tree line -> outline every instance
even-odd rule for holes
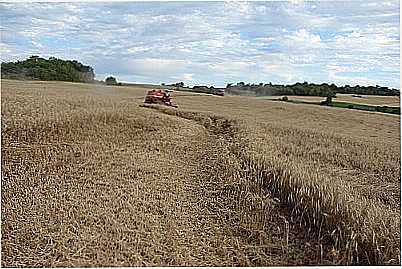
[[[72,60],[64,60],[53,57],[46,59],[36,56],[32,56],[23,61],[1,63],[1,72],[2,78],[36,80],[44,80],[46,81],[51,80],[60,81],[83,82],[94,82],[95,73],[92,67],[84,65],[78,61]]]
[[[267,84],[259,83],[261,84],[245,84],[244,82],[240,82],[234,85],[232,84],[227,84],[226,89],[226,93],[234,95],[243,95],[248,94],[258,96],[266,96],[273,95],[271,96],[289,95],[312,96],[335,97],[337,93],[344,94],[355,94],[372,95],[399,96],[401,92],[397,89],[378,86],[358,86],[360,85],[353,86],[347,85],[339,87],[334,84],[329,84],[325,83],[321,84],[307,83],[308,82],[300,83],[296,83],[292,85],[275,85],[271,83]]]
[[[400,95],[400,90],[391,88],[378,86],[362,86],[358,85],[354,86],[347,85],[339,87],[334,84],[329,84],[325,83],[319,84],[303,82],[299,82],[291,85],[275,85],[271,83],[247,84],[240,82],[236,84],[227,84],[226,88],[218,88],[203,86],[194,86],[191,90],[199,92],[212,93],[212,94],[225,92],[232,95],[274,96],[289,95],[314,96],[335,97],[337,93],[346,94],[380,95],[391,96],[396,96]],[[94,69],[75,60],[64,60],[53,57],[46,59],[36,56],[32,56],[23,61],[1,63],[1,75],[3,79],[49,80],[79,82],[96,82],[94,79],[95,76]],[[104,83],[108,85],[122,85],[113,77],[107,77]],[[179,88],[186,88],[183,82],[167,85]]]

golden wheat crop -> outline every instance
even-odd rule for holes
[[[235,119],[240,123],[242,132],[238,133],[236,140],[242,142],[236,150],[240,160],[244,160],[243,166],[251,172],[250,176],[276,193],[286,204],[290,205],[296,218],[310,229],[315,227],[323,241],[328,237],[333,241],[333,251],[339,263],[368,263],[377,264],[400,263],[400,117],[391,116],[375,113],[293,104],[279,104],[253,98],[229,97],[219,105],[217,98],[209,97],[209,101],[198,105],[190,99],[191,108],[210,111]],[[324,235],[322,230],[326,227],[328,235]]]
[[[274,102],[252,98],[194,95],[182,92],[176,93],[177,110],[158,106],[140,107],[145,90],[132,87],[110,87],[85,84],[52,82],[27,82],[2,80],[2,266],[85,266],[190,265],[218,266],[345,264],[400,264],[400,147],[399,116]]]

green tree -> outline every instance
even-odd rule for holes
[[[34,55],[23,61],[1,63],[1,74],[3,78],[21,79],[40,80],[55,80],[79,82],[94,82],[94,72],[92,67],[84,65],[76,61],[63,60],[52,57],[45,59],[35,55]]]
[[[108,85],[117,85],[117,81],[115,77],[111,76],[110,76],[105,79],[105,83]]]

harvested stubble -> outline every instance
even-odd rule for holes
[[[136,107],[145,91],[122,87],[95,87],[87,85],[62,83],[29,83],[6,81],[2,91],[2,171],[2,266],[167,265],[272,265],[295,264],[400,264],[400,148],[399,117],[354,111],[278,103],[250,98],[204,96],[195,98],[178,95],[177,101],[184,110],[159,109],[167,115]],[[313,238],[299,238],[296,234],[310,232]],[[303,251],[307,244],[311,244],[310,252]],[[159,163],[165,163],[168,168],[160,168]]]
[[[310,129],[305,130],[273,123],[268,124],[254,123],[248,121],[239,126],[236,121],[200,113],[171,110],[154,106],[163,112],[195,120],[213,131],[219,130],[229,135],[228,139],[236,142],[231,151],[240,163],[240,169],[247,172],[243,175],[258,186],[254,191],[268,189],[285,204],[291,207],[293,217],[316,235],[322,243],[333,248],[329,251],[331,262],[338,264],[400,264],[400,178],[400,157],[398,147],[389,147],[387,143],[368,141],[364,142]],[[221,124],[216,124],[211,128],[210,119]]]
[[[400,187],[400,158],[397,150],[383,149],[376,144],[362,145],[337,137],[327,136],[309,131],[299,132],[297,136],[292,135],[292,130],[288,130],[271,125],[265,132],[259,132],[258,135],[264,134],[265,139],[273,142],[265,146],[251,142],[249,147],[242,146],[236,149],[239,159],[243,160],[243,166],[248,168],[252,178],[268,188],[285,203],[292,207],[292,214],[301,223],[315,232],[322,241],[326,241],[333,245],[334,262],[342,264],[396,264],[400,263]],[[252,141],[258,141],[253,132],[248,132],[246,137]],[[312,144],[316,146],[316,150],[311,149]]]
[[[98,87],[82,84],[47,82],[23,82],[2,80],[2,266],[12,267],[39,266],[122,266],[151,265],[262,265],[315,264],[320,262],[314,248],[314,241],[302,238],[289,228],[286,212],[272,198],[268,190],[264,190],[246,178],[225,137],[228,122],[219,118],[205,117],[209,131],[197,122],[137,107],[144,91],[121,87]],[[312,245],[309,252],[304,251],[306,242]]]
[[[323,243],[330,247],[330,260],[337,264],[400,264],[400,117],[328,108],[317,108],[300,105],[270,103],[250,98],[229,97],[222,100],[212,97],[205,97],[202,107],[189,98],[185,98],[188,109],[213,112],[239,122],[233,139],[237,144],[232,151],[237,157],[243,170],[248,171],[248,177],[264,188],[268,189],[285,204],[290,207],[293,217],[309,231],[315,232]]]

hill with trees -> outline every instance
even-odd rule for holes
[[[94,82],[95,73],[92,67],[84,65],[78,61],[72,60],[64,60],[53,57],[46,59],[36,56],[32,56],[23,61],[1,63],[1,75],[3,79],[18,79],[31,80],[60,81],[83,82]]]

